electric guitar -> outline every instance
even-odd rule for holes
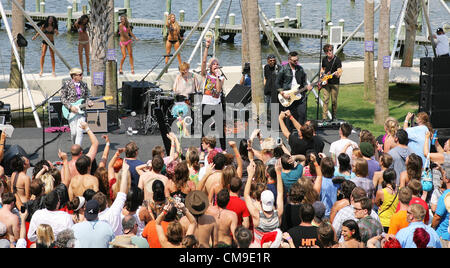
[[[335,74],[336,76],[337,71],[331,74],[323,74],[321,78],[319,80],[317,84],[318,90],[319,90],[323,87],[328,84],[328,80],[334,77]]]
[[[292,90],[281,91],[278,95],[278,99],[280,103],[283,107],[287,107],[291,106],[294,101],[302,99],[303,97],[302,93],[308,90],[307,89],[306,87],[302,87],[304,88],[290,89]],[[280,93],[283,92],[283,93],[288,96],[286,98]]]
[[[72,112],[63,105],[62,108],[62,112],[65,119],[70,120],[77,114],[83,114],[86,112],[83,110],[86,106],[86,104],[82,102],[86,101],[82,98],[77,101],[71,104],[72,107],[77,107],[78,109],[78,113],[74,113]],[[106,96],[99,99],[93,101],[93,102],[97,102],[110,100],[114,98],[111,96]]]

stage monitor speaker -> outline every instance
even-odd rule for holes
[[[2,107],[0,107],[0,116],[5,116],[5,123],[11,123],[11,105],[9,104],[4,103]]]
[[[107,105],[106,108],[108,112],[107,113],[108,126],[119,126],[119,121],[118,123],[119,115],[120,111],[116,108],[118,107],[114,105]]]
[[[450,57],[440,57],[436,58],[426,57],[422,57],[424,58],[420,58],[420,71],[426,74],[433,75],[450,75]]]
[[[108,132],[108,111],[106,110],[89,110],[87,111],[86,112],[86,123],[87,121],[89,127],[92,131],[94,133],[104,133]]]
[[[54,96],[48,101],[48,105],[49,122],[49,126],[53,127],[57,127],[61,126],[68,125],[68,121],[62,115],[62,105],[61,97],[59,96]]]
[[[244,105],[246,105],[251,102],[251,87],[238,84],[236,84],[227,95],[225,99],[226,103],[232,103],[237,104],[241,103]]]
[[[3,156],[2,166],[4,167],[5,173],[7,176],[11,176],[11,175],[13,172],[10,165],[11,161],[16,155],[20,156],[24,156],[26,157],[28,156],[24,149],[20,146],[15,144],[16,145],[13,145],[9,146],[7,150],[5,149],[4,158]]]
[[[447,104],[450,103],[450,90],[447,88],[450,83],[450,75],[420,75],[420,87],[421,87],[419,103],[419,112],[423,111],[427,113],[430,117],[430,121],[433,127],[440,128],[450,128],[450,116],[448,116],[450,113],[450,106]]]
[[[134,111],[139,114],[145,113],[144,107],[145,97],[144,93],[151,88],[157,88],[156,84],[146,81],[141,82],[139,81],[123,81],[122,84],[122,102],[123,108],[127,110]]]

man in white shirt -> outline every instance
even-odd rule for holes
[[[98,192],[94,195],[92,199],[97,201],[99,205],[98,219],[109,223],[113,231],[115,236],[121,235],[123,234],[121,213],[125,203],[128,190],[128,181],[131,179],[129,173],[129,168],[128,164],[124,160],[122,168],[119,192],[118,192],[114,201],[111,207],[107,207],[107,197],[102,192]]]
[[[55,237],[57,237],[58,233],[64,230],[72,227],[74,223],[73,224],[72,216],[66,212],[57,210],[59,207],[60,202],[59,197],[56,191],[53,191],[46,195],[45,200],[45,209],[37,210],[33,215],[30,221],[29,229],[27,235],[28,239],[33,242],[37,240],[36,230],[40,224],[47,224],[51,226]]]
[[[436,53],[438,57],[448,57],[450,56],[449,51],[449,42],[447,36],[446,36],[444,31],[443,28],[438,28],[436,32],[437,34],[438,35],[433,35],[434,42],[436,45]],[[430,36],[429,39],[431,39]]]
[[[332,143],[331,143],[329,152],[330,152],[332,158],[335,164],[335,165],[339,166],[337,159],[337,158],[341,152],[342,153],[347,144],[351,144],[347,148],[345,152],[349,157],[351,160],[352,158],[353,147],[358,147],[357,143],[347,138],[351,135],[352,130],[352,126],[348,123],[344,123],[340,125],[339,131],[340,139]]]

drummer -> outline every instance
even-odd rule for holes
[[[173,87],[173,92],[174,90],[175,95],[182,95],[188,99],[190,94],[198,92],[200,89],[200,85],[195,75],[191,72],[189,72],[190,67],[189,63],[183,62],[179,67],[179,73],[175,79]]]

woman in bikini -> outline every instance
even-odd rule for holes
[[[41,29],[50,41],[54,44],[54,37],[59,34],[58,29],[58,24],[57,19],[53,16],[48,16],[45,22],[41,27]],[[42,76],[45,57],[48,45],[45,41],[42,41],[42,50],[40,62],[40,68],[41,70],[39,75]],[[54,52],[52,48],[50,48],[50,52],[52,65],[52,74],[55,78],[56,77],[55,68],[55,56]],[[39,32],[36,35],[32,37],[32,40],[34,40],[39,36]]]
[[[25,174],[30,167],[30,162],[26,157],[17,155],[10,161],[11,168],[13,172],[11,175],[11,178],[9,187],[16,198],[16,206],[19,208],[25,203],[29,201],[31,195],[30,190],[31,178]]]
[[[75,26],[77,28],[79,37],[78,49],[79,59],[81,70],[84,70],[83,63],[83,49],[85,54],[86,59],[87,73],[88,77],[90,75],[89,60],[90,49],[89,38],[87,31],[89,21],[89,17],[87,15],[83,15],[76,21]]]
[[[177,21],[176,22],[176,18],[175,14],[170,14],[167,18],[166,25],[168,32],[166,44],[166,54],[170,54],[173,45],[175,51],[177,51],[180,45],[180,42],[182,38],[180,32],[180,27]],[[177,56],[179,63],[180,66],[182,62],[180,54],[177,55]],[[165,57],[165,62],[167,65],[169,58],[169,57]]]
[[[123,74],[123,64],[126,58],[126,52],[128,49],[128,54],[130,58],[131,72],[132,74],[136,73],[134,71],[134,63],[132,51],[132,38],[136,41],[140,40],[133,34],[126,16],[124,15],[122,16],[121,17],[121,21],[119,25],[120,43],[121,50],[122,54],[122,57],[120,65],[119,74]]]

